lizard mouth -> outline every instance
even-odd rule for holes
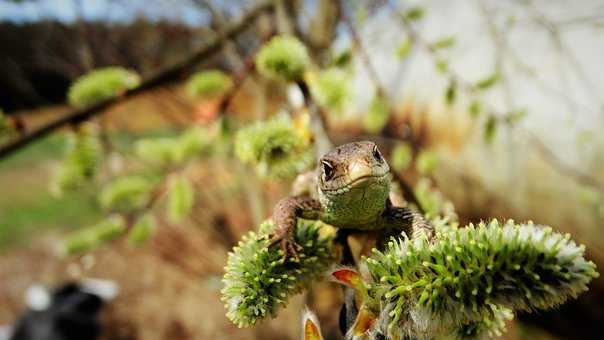
[[[337,188],[326,188],[321,190],[326,193],[335,194],[339,194],[350,191],[352,188],[359,187],[374,181],[380,181],[387,178],[391,174],[388,172],[382,174],[378,174],[364,175],[354,179],[344,184]]]

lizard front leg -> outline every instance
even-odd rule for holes
[[[381,223],[384,229],[385,229],[384,236],[379,243],[389,240],[389,236],[394,236],[394,234],[398,234],[402,231],[410,238],[427,237],[429,241],[433,238],[434,232],[433,226],[428,223],[421,214],[407,207],[394,207],[388,198],[386,209],[381,218]]]
[[[296,243],[294,238],[295,234],[295,230],[297,223],[297,218],[314,219],[318,219],[321,211],[321,205],[319,201],[307,196],[295,196],[281,199],[274,208],[272,219],[275,226],[273,231],[269,236],[269,247],[279,243],[286,257],[290,255],[297,259],[297,252],[303,248]]]

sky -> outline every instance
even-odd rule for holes
[[[24,23],[42,20],[55,20],[69,24],[81,16],[77,5],[81,3],[81,15],[88,21],[128,22],[140,17],[155,21],[169,21],[180,22],[192,26],[198,26],[207,24],[210,18],[209,13],[196,5],[190,0],[123,0],[119,1],[99,0],[28,0],[17,2],[6,0],[0,0],[0,22],[7,22]]]

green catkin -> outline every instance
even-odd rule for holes
[[[419,179],[414,188],[414,192],[419,202],[425,213],[426,217],[430,218],[444,214],[446,202],[441,192],[434,189],[431,180],[427,177],[423,177]]]
[[[256,65],[259,73],[265,77],[276,80],[287,81],[296,81],[301,80],[310,62],[309,54],[304,44],[294,37],[286,35],[280,35],[273,38],[261,48],[256,57]]]
[[[434,172],[437,168],[439,164],[439,160],[438,156],[436,152],[432,150],[423,150],[418,154],[415,165],[417,170],[420,174],[427,175]]]
[[[279,306],[283,306],[291,296],[306,288],[332,264],[332,258],[331,239],[320,235],[321,222],[299,220],[295,237],[296,242],[304,248],[299,253],[299,262],[292,257],[284,259],[283,252],[278,246],[268,247],[267,233],[274,227],[271,221],[264,222],[260,227],[258,233],[251,232],[242,239],[229,255],[223,279],[222,299],[227,310],[227,316],[237,327],[244,327],[251,326],[268,316],[275,316]]]
[[[144,244],[153,234],[157,227],[157,223],[154,217],[150,214],[146,214],[138,219],[128,234],[128,241],[130,245],[136,246]]]
[[[231,78],[223,72],[219,70],[207,70],[198,72],[191,76],[187,82],[186,87],[186,92],[189,97],[209,97],[221,95],[228,91],[233,85]]]
[[[207,155],[210,148],[211,142],[209,134],[207,130],[200,127],[193,127],[183,131],[180,135],[173,137],[165,137],[147,138],[136,141],[134,149],[137,157],[147,162],[161,166],[169,166],[178,165],[200,156]]]
[[[76,190],[80,188],[84,185],[93,181],[100,170],[103,157],[103,150],[97,126],[91,123],[85,123],[80,126],[77,132],[69,136],[67,141],[68,145],[65,157],[57,174],[52,183],[52,190],[58,197],[68,192]]]
[[[494,306],[496,305],[491,305],[492,314],[486,315],[483,319],[458,326],[456,330],[452,333],[456,340],[457,339],[461,340],[470,339],[476,340],[496,338],[502,336],[506,329],[506,321],[513,320],[513,313],[510,309]]]
[[[339,112],[344,106],[350,95],[350,80],[345,71],[337,68],[332,68],[321,72],[311,83],[311,92],[320,105],[332,110]]]
[[[92,71],[78,78],[70,87],[68,93],[68,101],[70,105],[80,108],[89,106],[118,95],[123,92],[137,87],[140,83],[140,77],[136,72],[119,67],[107,67]]]
[[[201,127],[192,127],[187,129],[178,136],[174,152],[174,157],[177,162],[181,162],[190,160],[194,158],[208,155],[211,152],[212,142],[210,134],[208,130]]]
[[[372,100],[370,104],[367,112],[363,119],[363,125],[366,130],[371,133],[376,133],[382,130],[386,125],[390,117],[390,108],[386,98],[379,94],[376,94]]]
[[[167,214],[171,223],[180,223],[190,212],[195,202],[195,195],[192,183],[183,175],[177,177],[173,177],[170,182],[170,186],[168,195]]]
[[[118,178],[106,186],[102,191],[99,197],[100,202],[102,207],[107,210],[127,213],[142,208],[147,201],[148,197],[152,188],[152,182],[143,176],[128,176],[126,177]]]
[[[137,157],[143,160],[159,166],[168,166],[177,163],[177,159],[175,151],[177,147],[176,139],[172,137],[158,137],[156,138],[146,138],[137,141],[134,146],[134,150]]]
[[[67,255],[73,255],[90,251],[105,243],[110,241],[123,234],[126,230],[125,222],[121,216],[111,216],[95,225],[76,232],[66,238],[62,245],[62,252]]]
[[[392,150],[390,158],[390,162],[389,162],[394,170],[399,172],[407,169],[411,163],[413,156],[413,152],[411,147],[408,143],[402,142],[397,142]]]
[[[382,322],[388,324],[389,333],[398,336],[402,334],[420,338],[431,334],[450,333],[460,326],[493,319],[493,307],[527,311],[548,309],[559,305],[585,291],[589,282],[599,275],[594,264],[584,258],[584,246],[580,246],[570,240],[570,236],[553,232],[551,228],[529,224],[515,224],[511,221],[504,224],[494,220],[488,224],[470,225],[466,228],[438,227],[436,239],[430,243],[424,239],[411,240],[407,239],[391,241],[383,252],[375,250],[371,257],[365,259],[373,280],[369,290],[376,306],[383,305]]]
[[[300,129],[296,127],[290,119],[284,116],[279,116],[272,119],[255,123],[238,131],[235,138],[235,154],[242,162],[256,166],[256,171],[261,177],[284,178],[291,178],[309,168],[314,162],[314,152],[312,146]]]

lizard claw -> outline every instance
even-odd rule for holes
[[[296,243],[293,237],[287,236],[277,232],[278,233],[273,233],[268,236],[269,240],[269,247],[279,244],[281,249],[283,252],[283,258],[286,259],[292,256],[297,263],[299,261],[299,257],[298,252],[303,250],[303,247]]]

